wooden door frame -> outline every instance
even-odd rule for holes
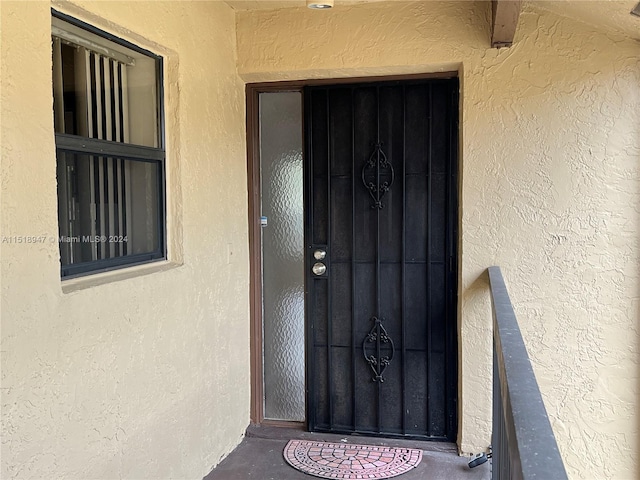
[[[458,72],[448,72],[384,76],[313,79],[275,82],[253,83],[246,84],[246,126],[247,160],[248,214],[249,259],[250,263],[250,357],[251,386],[250,419],[252,424],[259,424],[267,426],[296,426],[306,428],[306,417],[304,422],[264,420],[264,400],[263,371],[264,367],[262,355],[263,344],[262,279],[262,253],[260,216],[261,212],[259,111],[259,93],[300,92],[307,86],[379,82],[458,78]],[[304,123],[301,134],[303,145],[305,128]],[[304,113],[304,95],[301,104]],[[305,400],[308,390],[305,386]]]

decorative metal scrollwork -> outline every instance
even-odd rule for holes
[[[384,196],[390,189],[394,181],[395,175],[393,167],[382,150],[382,141],[374,144],[375,148],[369,159],[362,168],[362,180],[364,185],[368,190],[374,202],[370,208],[382,209],[384,206],[381,201]]]
[[[394,355],[395,350],[393,342],[382,324],[382,320],[376,317],[371,317],[374,325],[363,341],[363,352],[365,359],[374,373],[373,381],[384,382],[383,373],[392,360]],[[382,356],[381,348],[383,344],[390,346],[391,350],[390,355]],[[375,352],[371,354],[370,350],[373,344],[375,344]]]

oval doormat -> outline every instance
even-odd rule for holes
[[[330,479],[386,479],[401,475],[419,464],[422,458],[422,451],[415,449],[385,447],[381,446],[332,443],[298,440],[291,440],[286,446],[283,453],[285,460],[293,467],[305,473],[318,477]]]

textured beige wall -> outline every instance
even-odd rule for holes
[[[293,11],[237,13],[238,70],[247,81],[460,70],[462,79],[461,308],[461,447],[474,452],[488,445],[490,334],[484,267],[494,263],[503,266],[558,440],[572,478],[638,478],[634,457],[638,449],[638,348],[640,236],[640,93],[640,44],[527,7],[513,48],[499,51],[488,49],[488,4],[468,2],[397,3],[337,8],[329,12]],[[62,293],[56,244],[0,245],[2,260],[2,478],[194,478],[202,475],[237,443],[248,420],[249,398],[246,210],[242,91],[235,69],[233,12],[217,2],[83,2],[81,8],[65,3],[59,8],[167,56],[167,112],[170,237],[172,260],[185,265],[96,286],[81,284],[70,293]],[[57,230],[55,165],[52,114],[49,2],[1,2],[1,235],[55,235]]]
[[[239,441],[249,420],[248,252],[247,247],[243,85],[236,72],[234,11],[221,2],[84,2],[80,4],[56,3],[52,6],[166,56],[166,106],[171,258],[178,264],[117,281],[103,279],[103,285],[79,284],[66,293],[61,290],[58,244],[0,244],[2,260],[2,380],[2,478],[40,479],[201,478]],[[56,166],[53,132],[50,27],[50,3],[38,1],[7,2],[0,1],[1,29],[1,236],[57,235]]]
[[[639,418],[638,401],[640,293],[640,43],[528,6],[523,12],[514,47],[497,51],[489,48],[489,3],[461,1],[378,4],[342,7],[320,12],[303,9],[238,13],[238,72],[248,81],[429,72],[450,69],[459,70],[462,80],[461,206],[460,359],[461,449],[467,453],[483,449],[490,443],[490,317],[484,268],[494,264],[502,266],[549,413],[571,478],[592,479],[631,479],[640,476],[637,462]]]

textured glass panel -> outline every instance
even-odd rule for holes
[[[268,224],[262,228],[263,255],[263,306],[265,419],[305,421],[304,293],[303,188],[301,94],[297,92],[261,93],[260,98],[260,135],[262,213]]]

